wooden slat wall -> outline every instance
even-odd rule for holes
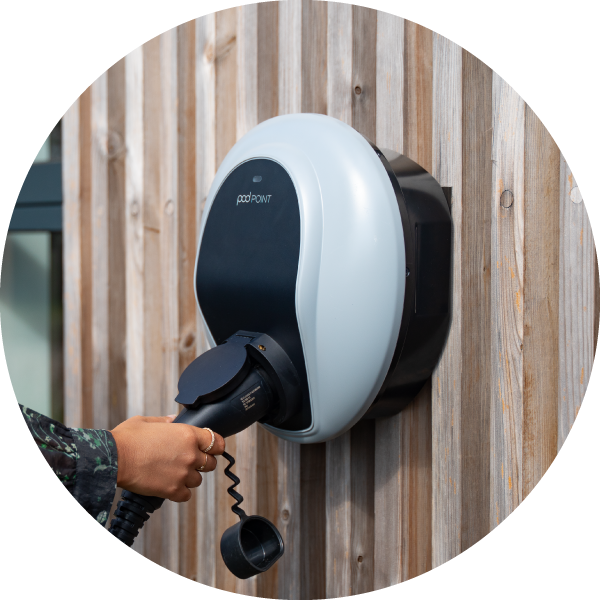
[[[453,310],[451,326],[443,355],[432,376],[432,437],[433,473],[432,522],[433,546],[432,566],[437,566],[449,560],[461,552],[462,485],[462,473],[460,440],[462,416],[462,375],[463,367],[461,359],[463,310]],[[460,47],[438,34],[432,34],[433,75],[432,110],[433,114],[432,135],[432,174],[442,187],[451,187],[451,211],[453,223],[453,238],[452,307],[462,307],[462,121],[462,52]]]
[[[399,416],[363,422],[336,440],[308,447],[287,443],[256,426],[227,441],[234,456],[245,508],[274,520],[286,541],[286,554],[270,572],[246,581],[236,580],[224,567],[218,549],[221,532],[235,521],[221,461],[186,505],[167,504],[150,520],[134,547],[154,561],[189,578],[229,591],[267,598],[330,598],[371,591],[410,579],[446,561],[473,545],[513,511],[539,480],[568,436],[587,387],[594,355],[600,308],[596,255],[589,222],[574,176],[542,123],[509,85],[471,54],[424,27],[387,14],[345,4],[294,0],[251,5],[208,15],[154,38],[116,64],[79,98],[63,119],[65,412],[67,425],[107,428],[134,414],[173,413],[177,377],[193,358],[208,348],[208,338],[198,318],[192,282],[200,219],[215,171],[235,141],[258,123],[281,113],[318,112],[346,121],[382,147],[405,153],[429,170],[450,193],[453,222],[452,329],[433,378]]]

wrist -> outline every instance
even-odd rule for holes
[[[121,431],[119,427],[116,428],[110,432],[113,436],[117,450],[117,486],[127,490],[130,483],[129,464],[130,464],[129,455],[129,446],[126,432]]]

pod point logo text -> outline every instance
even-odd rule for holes
[[[254,203],[258,204],[260,203],[264,204],[270,202],[271,195],[255,195],[250,193],[246,195],[238,195],[236,203],[236,206],[242,203]]]

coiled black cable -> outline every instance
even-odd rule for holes
[[[132,545],[139,532],[151,514],[162,506],[164,499],[158,497],[146,496],[124,490],[117,506],[109,531],[128,546]],[[229,463],[223,472],[234,483],[228,488],[228,492],[236,501],[231,510],[241,519],[247,516],[240,505],[243,501],[243,496],[234,490],[241,480],[230,470],[235,464],[235,460],[228,452],[223,452],[223,456]]]
[[[132,545],[141,528],[148,519],[150,514],[162,506],[164,499],[159,497],[145,496],[124,490],[122,493],[121,498],[114,513],[114,518],[111,522],[109,532],[119,539],[128,546]]]
[[[236,486],[240,484],[240,479],[235,474],[231,472],[231,467],[235,466],[235,460],[231,455],[226,452],[223,452],[223,456],[230,464],[225,468],[224,473],[230,480],[234,482],[227,490],[230,496],[232,496],[236,501],[231,510],[241,519],[245,518],[246,514],[243,509],[241,509],[239,505],[243,502],[243,497],[239,492],[235,491]]]

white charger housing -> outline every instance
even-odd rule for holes
[[[208,193],[201,224],[195,276],[196,297],[212,348],[240,330],[265,332],[287,352],[302,382],[302,411],[281,426],[263,425],[281,438],[302,443],[322,442],[342,434],[368,412],[374,417],[397,412],[419,391],[442,351],[449,325],[451,219],[444,191],[427,172],[405,157],[378,149],[353,128],[333,118],[314,114],[296,114],[273,118],[257,126],[238,141],[222,162]]]

